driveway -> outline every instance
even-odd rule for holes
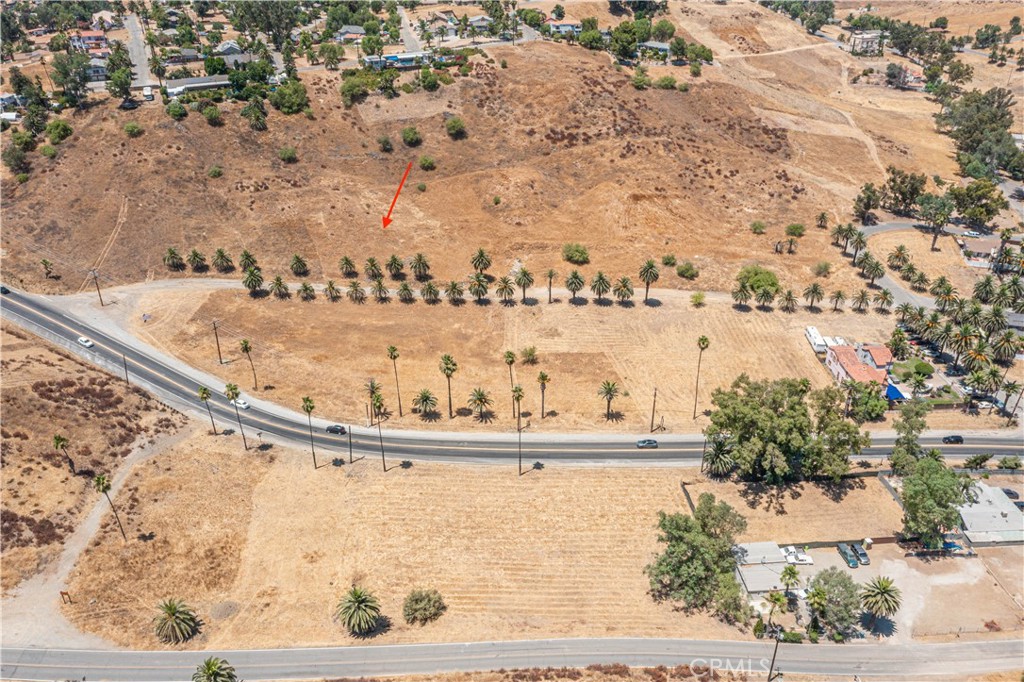
[[[157,86],[158,82],[151,72],[149,66],[149,51],[145,41],[145,32],[137,15],[128,13],[125,17],[125,26],[129,35],[127,46],[130,58],[133,65],[133,77],[132,88],[141,88],[147,86]]]

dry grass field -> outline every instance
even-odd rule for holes
[[[115,527],[108,523],[77,564],[68,587],[79,599],[64,610],[75,625],[129,647],[157,647],[150,624],[157,601],[170,595],[187,599],[207,625],[193,647],[275,647],[356,643],[331,616],[340,594],[355,582],[376,592],[392,627],[371,641],[385,643],[580,636],[692,636],[733,639],[742,633],[705,616],[686,616],[649,599],[643,568],[657,552],[656,512],[685,510],[678,469],[614,470],[550,467],[520,476],[505,467],[463,467],[423,464],[382,472],[376,459],[313,470],[307,452],[278,449],[243,453],[236,439],[196,433],[188,442],[134,470],[117,500],[131,537],[142,532],[152,539],[123,544]],[[423,627],[407,627],[401,615],[402,600],[412,588],[437,588],[449,607],[441,620]]]
[[[3,422],[1,447],[2,459],[2,571],[0,575],[5,593],[23,580],[41,571],[60,551],[63,541],[95,499],[91,476],[101,473],[110,475],[136,447],[178,429],[184,419],[137,389],[127,389],[123,382],[4,322],[0,327],[0,342],[3,358],[0,362],[0,387]],[[67,450],[78,474],[72,474],[66,456],[53,448],[53,435],[62,434],[70,440]]]
[[[884,262],[887,255],[900,245],[905,245],[915,265],[933,280],[944,274],[962,295],[970,296],[976,282],[989,271],[983,268],[973,268],[966,265],[962,255],[953,237],[948,235],[942,235],[936,243],[936,250],[931,250],[932,236],[923,230],[910,229],[903,231],[889,232],[875,235],[869,238],[869,250]]]

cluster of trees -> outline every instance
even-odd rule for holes
[[[649,19],[639,19],[621,22],[611,32],[610,38],[606,40],[604,36],[598,29],[597,19],[593,17],[582,19],[582,31],[578,37],[578,41],[581,46],[594,50],[607,50],[620,60],[632,60],[637,56],[639,44],[653,39],[662,42],[668,42],[671,56],[675,60],[698,64],[702,62],[711,63],[714,58],[712,50],[705,45],[695,42],[688,42],[681,37],[675,35],[675,26],[667,20],[660,20],[653,24]]]
[[[801,22],[809,33],[815,33],[834,17],[834,3],[830,0],[816,1],[800,0],[760,0],[761,5],[778,12],[783,12],[789,15],[791,19]]]
[[[848,572],[836,567],[830,567],[816,574],[808,584],[807,602],[813,616],[808,629],[813,641],[821,634],[829,632],[836,641],[841,641],[855,629],[860,614],[867,613],[871,617],[872,629],[878,617],[890,618],[897,613],[902,603],[902,594],[891,578],[879,576],[858,587]]]
[[[850,399],[846,391],[834,386],[812,391],[808,380],[788,379],[756,381],[742,373],[728,390],[715,389],[712,400],[711,425],[704,431],[709,443],[705,458],[705,467],[713,476],[726,476],[735,470],[743,478],[775,484],[806,478],[822,477],[837,481],[849,471],[851,457],[855,457],[871,443],[868,434],[860,431],[848,414]]]
[[[763,311],[769,311],[776,302],[783,312],[794,312],[798,306],[799,295],[790,288],[782,292],[775,273],[760,266],[745,266],[737,276],[737,286],[732,290],[731,295],[736,305],[744,309],[752,299]],[[880,311],[886,311],[893,305],[894,299],[892,293],[887,289],[881,289],[872,296],[865,288],[850,297],[842,290],[835,290],[828,295],[820,283],[814,282],[803,290],[802,297],[808,308],[813,309],[827,297],[834,312],[849,301],[856,312],[865,312],[872,304]],[[871,263],[863,259],[859,262],[866,267],[862,271],[863,276],[870,278],[873,284],[875,278],[881,275]]]
[[[354,637],[365,637],[372,635],[384,622],[379,601],[374,594],[355,584],[339,601],[336,607],[335,616]],[[408,624],[426,625],[443,615],[447,607],[440,593],[436,590],[412,590],[403,603],[403,616]]]
[[[1009,206],[999,187],[989,174],[995,172],[994,168],[984,165],[973,156],[969,162],[961,154],[960,158],[965,174],[978,176],[965,186],[950,185],[944,194],[925,192],[927,181],[926,175],[907,172],[889,165],[885,184],[879,189],[872,183],[864,184],[853,205],[853,214],[863,225],[872,224],[876,218],[872,211],[881,207],[901,216],[918,217],[931,227],[934,235],[932,246],[955,211],[972,227],[983,226]],[[935,178],[936,187],[943,188],[947,184],[939,178]]]
[[[986,91],[972,90],[957,97],[942,100],[942,110],[934,115],[940,131],[950,134],[956,144],[958,153],[957,160],[963,174],[975,178],[992,178],[1000,169],[1018,180],[1024,178],[1024,152],[1017,148],[1010,132],[1014,119],[1014,98],[1011,90],[996,87]]]

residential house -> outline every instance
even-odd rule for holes
[[[548,17],[543,23],[549,26],[552,33],[558,33],[562,35],[573,33],[577,35],[582,32],[582,22],[567,15],[561,19],[557,19],[553,17]]]
[[[77,32],[70,37],[69,41],[72,48],[77,50],[84,51],[94,48],[105,47],[107,44],[105,33],[101,31],[86,30]]]
[[[0,93],[0,111],[3,111],[24,106],[24,99],[13,93]]]
[[[175,28],[170,28],[160,31],[161,35],[173,41],[177,38],[178,34],[178,30]]]
[[[87,77],[89,81],[103,81],[107,80],[107,59],[91,58],[87,68]]]
[[[213,50],[213,54],[217,56],[233,55],[242,54],[243,51],[235,40],[226,40],[217,45]]]
[[[165,65],[174,65],[185,64],[202,60],[202,58],[197,50],[189,48],[182,48],[176,53],[168,55],[165,61]]]
[[[112,50],[108,47],[99,47],[97,48],[92,48],[87,51],[88,56],[91,58],[105,59],[109,58]]]
[[[313,23],[304,27],[296,28],[289,32],[289,37],[292,43],[298,44],[301,38],[302,33],[308,32],[314,44],[321,42],[321,33],[313,28]]]
[[[237,55],[227,55],[222,57],[229,68],[236,69],[243,67],[248,64],[259,60],[258,56],[252,53],[245,53]]]
[[[443,38],[453,38],[457,36],[459,28],[459,23],[452,10],[447,10],[439,13],[435,12],[430,14],[425,20],[433,36],[437,37],[440,33]]]
[[[876,53],[879,49],[881,38],[881,31],[875,30],[870,31],[855,31],[851,34],[848,42],[850,46],[851,51],[857,53]]]
[[[864,363],[876,369],[888,372],[891,368],[894,360],[892,353],[886,345],[876,344],[859,344],[857,347],[857,357]]]
[[[974,489],[977,501],[959,506],[964,533],[973,545],[984,544],[1019,544],[1024,541],[1024,517],[1022,513],[1001,489],[981,482],[976,482]]]
[[[170,80],[165,81],[165,85],[169,97],[175,97],[188,92],[224,88],[230,87],[230,82],[226,74]]]
[[[781,573],[788,563],[782,550],[775,542],[755,542],[735,545],[732,550],[736,563],[736,577],[750,597],[760,597],[770,592],[784,590],[785,587],[781,580]]]
[[[361,26],[353,25],[345,25],[334,34],[334,40],[337,42],[359,42],[365,37],[366,33],[365,29]]]
[[[387,54],[382,57],[376,55],[372,55],[363,57],[363,62],[367,67],[379,70],[386,68],[406,69],[411,68],[416,68],[424,64],[429,64],[433,58],[432,52],[428,51],[423,51],[419,52],[411,52],[396,54]]]
[[[481,15],[470,18],[468,21],[468,28],[475,28],[479,34],[489,33],[492,22],[493,24],[493,19],[487,15]]]
[[[668,43],[653,41],[646,41],[638,44],[638,52],[647,51],[660,53],[665,59],[670,55],[670,47]]]
[[[120,26],[121,22],[116,14],[108,10],[103,10],[92,15],[91,28],[96,31],[105,31]]]
[[[867,384],[873,381],[883,388],[887,385],[887,371],[876,367],[863,361],[858,352],[858,348],[850,345],[837,345],[827,348],[825,364],[837,383],[841,384],[845,381],[850,380],[860,383]]]

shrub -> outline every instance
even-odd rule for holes
[[[45,145],[40,148],[40,154],[47,158],[52,159],[57,155],[57,151],[54,146],[49,145]]]
[[[46,125],[46,133],[53,144],[58,144],[73,134],[73,128],[65,121],[61,119],[55,119]]]
[[[493,199],[493,204],[496,206],[500,204],[501,202],[501,197],[499,196],[494,196]]]
[[[406,597],[403,607],[403,616],[407,623],[424,625],[440,617],[446,611],[446,606],[440,593],[436,590],[414,590]]]
[[[964,468],[969,469],[982,469],[986,468],[986,464],[992,456],[991,454],[979,454],[966,459],[964,463]]]
[[[676,270],[677,275],[688,280],[695,280],[699,275],[699,271],[691,262],[687,261],[677,267]]]
[[[36,145],[36,141],[35,137],[31,132],[22,130],[15,130],[11,136],[12,145],[13,144],[24,151],[31,151],[35,149]]]
[[[223,174],[222,167],[215,165],[209,168],[207,173],[208,177],[213,178],[220,178]]]
[[[507,61],[504,59],[502,59],[500,63],[500,65],[502,69],[506,69],[507,67]]]
[[[689,83],[683,82],[677,86],[677,89],[681,92],[685,93],[689,91],[690,87]]]
[[[377,140],[381,152],[389,153],[393,151],[393,146],[392,142],[388,136],[381,135]]]
[[[934,372],[934,368],[928,362],[920,361],[915,364],[913,371],[915,373],[927,377],[931,376]]]
[[[420,183],[417,185],[417,189],[421,192],[425,192],[428,186],[424,183]]]
[[[165,109],[166,113],[172,118],[177,121],[180,121],[188,115],[187,109],[178,101],[172,101]]]
[[[631,80],[632,85],[638,90],[645,90],[653,83],[647,73],[646,69],[642,66],[638,66],[632,79]]]
[[[672,254],[667,254],[661,258],[662,264],[667,267],[674,267],[676,264],[676,257]]]
[[[521,350],[520,357],[523,364],[536,364],[538,360],[537,355],[537,350],[535,346],[530,346]]]
[[[782,642],[787,643],[802,643],[804,638],[802,633],[798,632],[791,631],[783,632],[782,638]]]
[[[401,134],[404,144],[410,147],[418,146],[422,142],[422,138],[416,128],[411,126],[402,129]]]
[[[696,77],[700,77],[702,72],[702,68],[700,64],[696,62],[690,64],[690,72],[691,76]]]
[[[465,125],[461,118],[457,117],[452,117],[447,120],[445,124],[448,135],[454,139],[459,139],[465,137],[466,134],[465,129]]]
[[[663,76],[655,81],[653,85],[655,88],[668,90],[675,89],[677,85],[677,82],[675,78],[671,76]]]
[[[298,160],[296,147],[289,146],[281,148],[278,152],[278,156],[280,160],[286,163],[293,163]]]
[[[587,248],[577,243],[568,243],[563,246],[562,253],[563,259],[573,264],[580,265],[589,263],[589,254]]]
[[[690,300],[692,307],[701,308],[705,303],[706,296],[704,292],[696,292],[691,295]]]
[[[459,73],[463,76],[468,76],[472,71],[473,66],[469,63],[467,63],[462,65],[459,69]]]
[[[429,92],[438,90],[440,86],[440,82],[438,77],[429,67],[425,66],[421,69],[419,76],[419,82],[423,89]]]
[[[1002,458],[998,462],[998,467],[1001,469],[1005,469],[1016,470],[1021,468],[1021,458],[1018,456],[1007,456]]]
[[[285,114],[293,114],[301,112],[310,106],[305,86],[297,80],[289,80],[279,86],[272,92],[268,94],[268,99],[273,106]]]
[[[771,271],[756,265],[751,265],[743,267],[736,278],[738,283],[742,284],[746,284],[750,291],[755,292],[765,289],[778,294],[779,286],[777,276]]]
[[[814,267],[814,274],[819,277],[828,277],[831,271],[831,264],[826,261],[819,261]]]
[[[358,76],[354,76],[345,79],[339,89],[340,94],[343,102],[346,107],[350,107],[355,103],[365,99],[369,92],[369,90],[363,78]]]
[[[766,224],[761,221],[753,221],[750,226],[752,232],[759,235],[764,233],[766,230]]]
[[[808,637],[809,641],[813,644],[817,644],[819,640],[819,631],[811,629],[808,633]]]
[[[415,91],[415,87],[410,83],[404,83],[399,87],[404,93],[409,94],[413,93]]]
[[[29,167],[26,154],[24,150],[14,144],[10,144],[2,151],[2,159],[4,164],[13,172],[25,172]]]
[[[202,114],[210,126],[218,126],[222,124],[221,112],[217,106],[212,104],[206,107],[202,110]]]
[[[125,125],[123,129],[126,135],[127,135],[131,138],[137,138],[143,134],[144,130],[138,123],[134,122],[130,122]]]
[[[422,170],[427,171],[431,171],[436,168],[436,164],[433,158],[428,156],[421,156],[419,160],[419,166]]]
[[[798,238],[803,236],[805,232],[805,225],[796,223],[788,225],[785,229],[785,234],[790,237],[794,237]]]
[[[758,616],[758,618],[754,625],[753,630],[754,635],[757,639],[761,639],[764,635],[765,631],[765,624],[762,618]]]
[[[29,174],[24,172],[16,175],[15,178],[18,183],[22,184],[26,183],[29,179]]]

